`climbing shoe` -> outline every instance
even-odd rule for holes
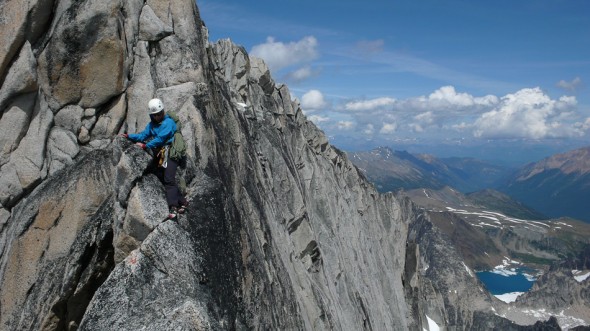
[[[188,208],[189,203],[188,200],[183,201],[185,202],[180,203],[180,206],[177,210],[179,214],[183,214]]]
[[[178,211],[176,207],[170,207],[168,217],[170,219],[176,219],[178,215]]]

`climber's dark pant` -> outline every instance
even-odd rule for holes
[[[177,161],[169,158],[167,164],[167,168],[156,167],[156,175],[164,185],[166,192],[166,197],[168,206],[172,206],[177,207],[186,202],[176,182],[176,173],[178,165]]]

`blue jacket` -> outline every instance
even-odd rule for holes
[[[135,142],[143,142],[148,141],[145,146],[148,148],[156,148],[171,144],[174,139],[174,135],[177,129],[176,124],[172,118],[167,115],[165,115],[164,119],[159,124],[155,124],[152,120],[146,127],[142,132],[134,134],[129,134],[128,137],[131,140]]]

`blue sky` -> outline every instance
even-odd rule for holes
[[[531,161],[550,154],[590,144],[590,0],[527,0],[469,1],[465,0],[383,1],[342,1],[326,0],[270,1],[205,0],[196,2],[209,32],[210,41],[227,38],[242,46],[253,56],[263,58],[270,68],[276,82],[287,84],[309,118],[327,134],[333,144],[344,150],[360,150],[383,146],[444,156],[484,156],[489,154],[515,158],[516,162]]]

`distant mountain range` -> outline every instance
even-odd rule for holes
[[[451,187],[462,193],[470,193],[469,197],[474,201],[513,216],[534,219],[553,218],[566,216],[590,222],[590,208],[588,202],[590,195],[590,147],[581,148],[565,153],[558,154],[517,169],[497,165],[471,158],[439,158],[425,154],[411,154],[405,151],[394,151],[386,147],[381,147],[370,151],[349,153],[350,159],[381,192],[418,189],[422,188],[439,190],[447,186]]]
[[[548,216],[553,217],[567,216],[590,222],[590,147],[586,147],[555,155],[524,167],[497,186],[498,190],[503,192]]]
[[[394,151],[387,147],[382,147],[366,152],[354,152],[348,153],[352,161],[375,185],[380,192],[396,191],[400,189],[406,189],[427,188],[440,189],[446,186],[450,186],[464,193],[471,192],[492,187],[499,181],[512,173],[515,169],[471,158],[439,158],[426,154],[411,154],[405,151]]]

